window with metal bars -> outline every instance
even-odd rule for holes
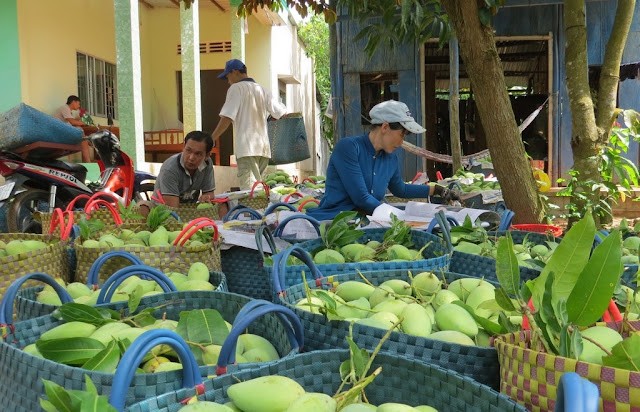
[[[102,117],[110,117],[114,119],[118,117],[116,104],[117,90],[117,77],[115,64],[110,63],[92,56],[83,53],[77,52],[77,72],[78,96],[81,100],[81,105],[89,114]]]

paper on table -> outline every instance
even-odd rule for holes
[[[234,246],[239,246],[254,250],[258,250],[258,249],[254,233],[236,231],[223,229],[219,229],[219,232],[223,239],[222,249],[228,249]],[[291,245],[287,242],[276,238],[275,243],[278,250],[284,250]],[[264,252],[270,253],[272,252],[266,241],[263,241],[263,248]]]
[[[480,209],[464,208],[445,205],[410,201],[407,204],[405,211],[406,215],[434,218],[438,211],[443,210],[446,215],[452,217],[460,223],[464,222],[467,215],[473,221],[480,219],[481,221],[492,222],[500,222],[500,216],[495,212]]]
[[[411,226],[415,228],[426,228],[428,224],[432,219],[431,217],[418,216],[407,213],[406,209],[404,211],[385,203],[383,203],[375,209],[371,216],[367,216],[370,222],[369,227],[386,227],[390,226],[391,218],[391,214],[393,214],[400,220],[404,221]]]
[[[281,236],[282,238],[299,239],[297,240],[306,239],[314,239],[318,238],[318,234],[313,225],[307,220],[303,218],[298,219],[293,219],[288,222],[283,229]],[[300,212],[294,212],[287,210],[282,211],[277,211],[265,217],[267,223],[273,223],[277,225],[285,219],[293,215],[304,215]]]

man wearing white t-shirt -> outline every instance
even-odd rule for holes
[[[226,96],[226,100],[220,112],[220,121],[211,135],[217,146],[220,137],[233,122],[234,140],[234,152],[237,164],[240,189],[250,189],[254,181],[261,180],[271,156],[271,151],[267,128],[267,119],[269,115],[275,118],[280,118],[286,111],[286,107],[272,98],[271,94],[247,75],[247,69],[244,63],[237,59],[228,60],[223,71],[217,78],[226,78],[230,85]]]

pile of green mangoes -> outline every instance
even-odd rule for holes
[[[316,264],[332,264],[350,262],[396,261],[410,261],[424,259],[422,253],[424,248],[419,250],[415,249],[410,249],[403,245],[396,244],[386,247],[379,241],[372,240],[365,244],[355,243],[349,244],[341,247],[339,251],[332,249],[324,249],[319,251],[314,254],[313,259]]]
[[[128,229],[119,229],[99,235],[98,239],[87,238],[82,242],[82,246],[86,248],[102,248],[121,247],[126,249],[127,246],[133,246],[137,247],[144,246],[170,246],[181,232],[180,230],[175,230],[171,231],[161,224],[152,232],[147,230],[135,231]],[[208,230],[200,229],[197,233],[185,242],[184,247],[191,248],[200,247],[204,245],[206,241],[210,241],[211,235],[207,236]]]
[[[187,274],[172,272],[166,274],[174,284],[178,291],[194,291],[198,290],[209,291],[215,290],[217,286],[210,283],[210,274],[209,270],[205,264],[201,262],[196,262],[191,265]],[[136,276],[132,276],[125,279],[116,289],[115,293],[112,295],[111,302],[125,301],[129,301],[130,295],[137,289],[139,289],[139,294],[144,297],[163,293],[162,289],[154,280],[146,280]],[[92,306],[96,304],[98,297],[100,293],[100,289],[94,290],[84,283],[78,282],[74,282],[66,284],[64,280],[60,278],[56,278],[57,282],[66,289],[75,302]],[[36,300],[41,303],[58,306],[62,304],[60,298],[51,286],[47,285],[37,295]]]
[[[640,245],[640,237],[636,236],[631,236],[624,239],[623,244],[623,250],[622,263],[628,265],[639,265]]]
[[[45,242],[37,240],[12,240],[8,242],[0,241],[0,258],[8,256],[18,256],[25,253],[45,248],[49,245]]]
[[[180,321],[168,319],[159,319],[145,326],[137,326],[128,321],[114,321],[106,323],[99,327],[93,324],[79,321],[66,322],[43,333],[35,343],[26,346],[23,350],[31,355],[49,359],[69,365],[95,370],[91,366],[93,357],[110,348],[116,351],[122,346],[127,347],[146,331],[160,328],[187,334],[186,330],[181,332],[180,323],[188,324],[190,315],[201,317],[198,310],[180,312]],[[241,363],[253,363],[274,361],[280,358],[276,348],[263,336],[246,333],[239,335],[236,348],[236,362]],[[182,369],[182,365],[178,361],[177,355],[170,346],[162,344],[155,347],[144,357],[143,362],[139,367],[138,373],[156,373]],[[183,336],[192,350],[199,365],[216,365],[222,346],[211,341],[206,342],[201,340],[194,342]],[[64,358],[60,358],[59,349],[74,340],[81,343],[86,350],[68,351]],[[103,366],[102,372],[114,373],[120,358],[118,355],[115,361]],[[223,320],[227,332],[231,330],[231,324]]]
[[[227,393],[231,401],[224,404],[206,401],[199,401],[185,406],[180,409],[181,412],[304,412],[337,412],[337,401],[332,397],[323,393],[313,392],[306,392],[304,388],[293,379],[278,375],[268,375],[236,383],[228,387]],[[438,410],[426,405],[422,405],[414,407],[398,403],[387,403],[377,406],[366,403],[353,403],[341,409],[341,412],[433,412]]]
[[[461,190],[465,193],[469,193],[487,190],[500,190],[500,185],[498,181],[493,181],[485,180],[484,174],[480,173],[474,173],[470,172],[458,171],[449,182],[452,180],[457,180],[460,186]],[[468,179],[473,179],[472,183],[464,183],[465,180],[468,181]]]
[[[315,176],[310,176],[307,178],[309,179],[304,181],[303,185],[306,187],[313,189],[324,189],[325,187],[325,182],[326,178],[323,176],[317,175]]]
[[[414,275],[410,283],[401,279],[390,279],[377,286],[365,282],[355,281],[347,281],[340,283],[331,291],[310,289],[310,294],[296,302],[296,307],[317,314],[327,314],[329,319],[340,319],[378,328],[387,329],[398,323],[398,332],[465,345],[489,346],[489,334],[483,330],[466,309],[453,302],[459,301],[464,303],[473,310],[475,315],[497,323],[500,310],[495,301],[495,287],[488,282],[477,278],[460,278],[447,285],[432,272],[424,272]],[[523,318],[514,312],[508,314],[512,323],[521,324]],[[335,307],[328,311],[330,305]]]
[[[293,182],[289,174],[282,170],[277,170],[276,172],[270,173],[266,175],[263,179],[268,186],[272,187],[278,184],[285,184],[289,185],[294,183]]]

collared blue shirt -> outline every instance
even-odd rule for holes
[[[308,210],[307,214],[319,220],[330,220],[342,211],[361,210],[369,214],[381,204],[388,188],[394,196],[405,198],[425,198],[429,196],[429,185],[413,185],[404,183],[400,175],[399,160],[396,153],[376,152],[367,134],[364,135],[340,139],[335,146],[328,165],[325,186],[325,193],[318,207]]]

